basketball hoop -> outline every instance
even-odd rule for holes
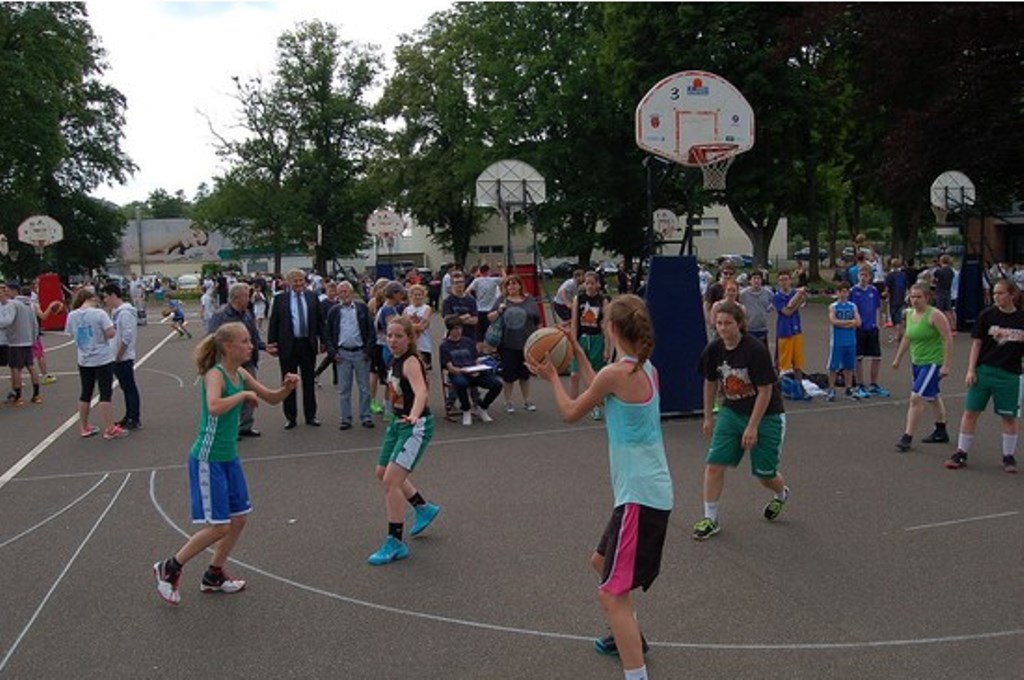
[[[693,145],[689,150],[689,161],[701,169],[704,179],[703,187],[707,190],[718,191],[724,191],[726,187],[726,178],[728,170],[735,158],[735,151],[740,145],[725,143]]]
[[[381,244],[386,246],[389,250],[394,247],[395,241],[396,233],[392,231],[382,231],[377,234]]]
[[[33,247],[36,255],[41,257],[43,255],[45,247],[48,243],[47,239],[38,240],[40,239],[31,240],[31,244]]]
[[[947,218],[949,211],[947,208],[932,203],[931,208],[936,220],[936,225],[941,226],[947,224]]]

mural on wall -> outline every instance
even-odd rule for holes
[[[146,263],[197,262],[212,262],[221,260],[221,251],[229,250],[233,247],[224,235],[216,231],[206,232],[188,219],[149,219],[141,221],[141,243]],[[138,223],[130,221],[122,234],[120,252],[122,262],[137,262],[139,258],[140,237]]]

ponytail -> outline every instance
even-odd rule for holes
[[[643,300],[634,294],[624,294],[616,297],[609,304],[606,314],[609,322],[614,329],[619,338],[630,346],[637,360],[636,365],[632,368],[633,372],[637,371],[650,357],[655,345],[653,327],[647,307]]]

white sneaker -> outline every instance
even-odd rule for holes
[[[493,418],[489,414],[487,410],[481,407],[477,407],[475,411],[475,415],[484,423],[493,423]]]
[[[514,405],[510,402],[506,402],[505,407],[506,412],[510,414],[515,413],[515,409]]]
[[[537,409],[536,405],[531,402],[524,402],[524,407],[526,411],[533,412],[537,410]]]
[[[462,422],[463,426],[472,426],[472,413],[469,411],[464,411],[462,414]]]

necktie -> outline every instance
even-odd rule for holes
[[[303,338],[308,337],[307,321],[304,296],[298,293],[297,294],[297,305],[299,320],[299,337]]]

